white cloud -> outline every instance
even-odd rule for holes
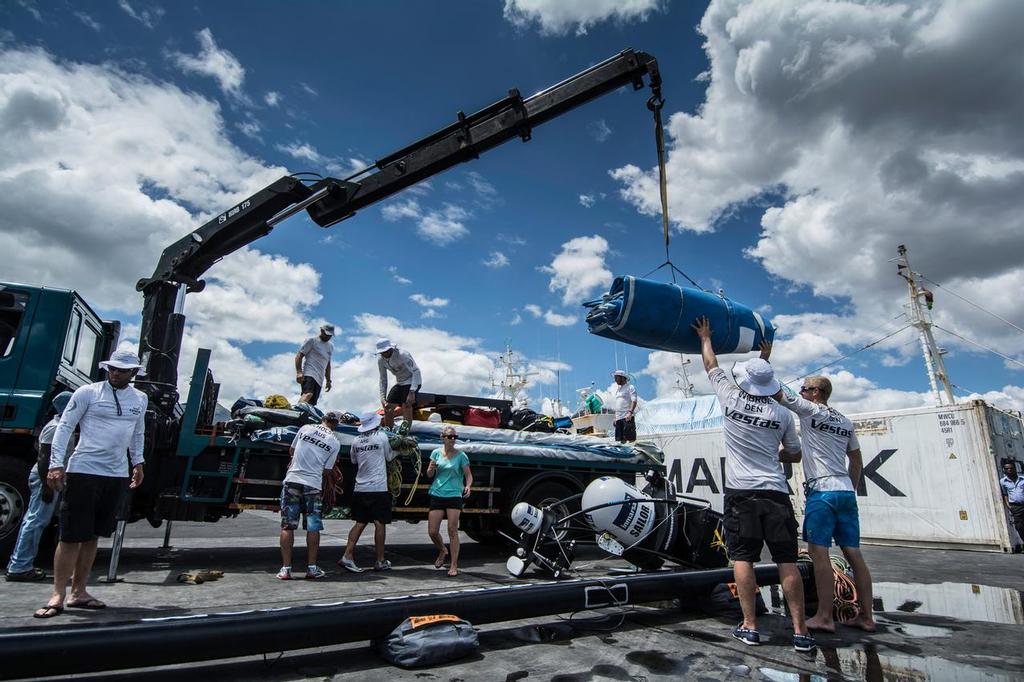
[[[38,22],[42,22],[43,18],[41,13],[35,5],[34,0],[19,0],[18,4]]]
[[[164,15],[166,11],[161,7],[154,5],[149,5],[139,8],[142,3],[135,2],[134,5],[125,0],[118,0],[118,6],[132,18],[141,23],[151,30],[155,25]]]
[[[513,316],[509,323],[510,326],[518,326],[522,321],[522,317],[517,311]]]
[[[75,12],[74,15],[86,26],[94,31],[99,32],[102,30],[102,25],[85,12]]]
[[[534,304],[527,304],[523,306],[523,310],[533,316],[534,318],[543,319],[546,324],[557,327],[574,325],[579,319],[577,316],[560,314],[551,310],[545,310],[538,305]],[[521,319],[517,313],[516,320],[513,324],[518,324]]]
[[[441,319],[445,318],[445,315],[441,314],[437,309],[433,308],[427,308],[422,311],[420,315],[421,319]]]
[[[524,238],[519,235],[510,235],[503,233],[499,233],[496,238],[500,241],[514,248],[524,246],[528,243]]]
[[[230,52],[218,47],[209,28],[204,28],[196,34],[200,44],[200,51],[196,56],[178,52],[171,52],[171,59],[182,71],[215,78],[224,93],[237,98],[244,98],[241,90],[245,75],[245,70],[237,58]]]
[[[172,85],[110,67],[59,61],[41,50],[7,50],[0,53],[0,144],[6,159],[0,170],[0,248],[19,257],[5,261],[4,278],[78,290],[94,307],[137,315],[143,301],[134,286],[137,279],[149,275],[164,248],[223,210],[287,173],[287,169],[266,166],[231,144],[218,104]],[[247,357],[240,345],[253,341],[299,343],[321,323],[312,312],[320,301],[318,272],[310,266],[246,247],[218,263],[207,273],[207,290],[186,297],[188,321],[180,366],[182,392],[187,391],[191,364],[198,347],[214,348],[214,370],[225,395],[280,393],[293,382],[292,351],[257,362]]]
[[[579,204],[586,208],[590,208],[595,204],[596,198],[594,194],[579,194]]]
[[[537,24],[542,35],[563,35],[574,29],[576,35],[584,35],[593,26],[609,19],[621,22],[645,21],[652,12],[661,10],[663,4],[662,0],[505,0],[504,11],[504,18],[521,29]]]
[[[260,134],[262,130],[261,124],[254,118],[247,118],[247,119],[236,124],[236,127],[245,135],[250,138],[262,141],[262,138]]]
[[[474,171],[470,171],[466,173],[467,182],[476,194],[476,200],[479,205],[485,208],[490,208],[503,202],[495,187],[479,173]]]
[[[5,68],[0,75],[0,143],[5,159],[0,175],[0,248],[20,256],[5,263],[5,278],[79,289],[98,307],[137,312],[140,299],[133,289],[136,279],[149,275],[163,249],[219,212],[287,173],[282,167],[266,167],[231,144],[218,104],[198,95],[110,67],[59,61],[40,50],[7,50],[0,53]],[[119,263],[117,267],[97,267],[96,263]]]
[[[756,0],[746,3],[712,1],[700,24],[710,65],[706,98],[694,113],[675,112],[668,121],[670,213],[677,229],[706,233],[739,208],[761,206],[760,239],[745,253],[773,276],[845,306],[839,323],[815,330],[810,317],[802,327],[843,352],[881,336],[880,327],[902,311],[907,289],[889,261],[899,244],[908,244],[914,268],[1010,320],[1024,321],[1024,300],[1004,293],[1024,286],[1024,149],[1017,130],[1024,103],[1024,70],[997,66],[1024,63],[1024,47],[1017,28],[1024,23],[1024,4],[989,0],[966,3],[927,1],[914,4],[805,1]],[[937,288],[935,322],[1017,358],[1024,356],[1024,335]],[[611,172],[622,185],[622,195],[645,214],[660,213],[656,170],[625,166]],[[947,334],[939,343],[960,352],[981,352]],[[914,349],[891,350],[888,362],[898,362]]]
[[[415,198],[407,200],[391,202],[381,208],[383,219],[394,222],[403,219],[411,219],[417,221],[417,233],[424,239],[438,246],[444,246],[460,239],[470,233],[463,222],[472,215],[462,207],[446,202],[441,209],[423,209]]]
[[[308,84],[304,82],[299,82],[300,88],[307,94],[312,97],[318,97],[319,94],[318,91]]]
[[[387,268],[388,272],[392,275],[394,281],[402,285],[409,285],[413,281],[399,274],[399,270],[396,266],[392,265]]]
[[[544,313],[544,319],[545,323],[551,326],[561,327],[574,325],[579,320],[578,316],[562,314],[549,310]]]
[[[497,251],[492,251],[487,259],[482,261],[485,266],[496,269],[509,266],[510,262],[509,258],[501,252]]]
[[[609,139],[613,131],[612,130],[604,119],[600,119],[592,122],[588,125],[588,132],[597,142],[602,143]]]
[[[296,159],[307,161],[317,164],[323,163],[325,158],[315,147],[307,143],[294,142],[290,144],[278,144],[276,149]]]
[[[281,96],[279,92],[273,91],[267,91],[264,96],[264,101],[268,106],[273,107],[277,107],[281,100]]]
[[[549,290],[553,292],[561,292],[563,303],[567,305],[581,302],[596,289],[609,286],[612,280],[612,274],[606,267],[604,258],[609,249],[608,241],[598,235],[575,238],[563,244],[561,252],[555,257],[550,265],[541,267],[542,271],[551,275]]]
[[[428,297],[420,293],[415,293],[408,298],[413,302],[423,307],[433,308],[444,307],[449,304],[449,299],[437,297],[433,298]]]

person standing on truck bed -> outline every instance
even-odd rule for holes
[[[333,469],[341,446],[333,431],[341,421],[338,412],[327,412],[319,425],[308,424],[301,427],[296,434],[290,448],[290,463],[282,486],[280,543],[282,558],[282,567],[275,577],[281,580],[291,580],[292,553],[294,542],[294,532],[298,527],[300,514],[306,531],[307,547],[307,568],[305,579],[321,579],[327,574],[316,564],[323,524],[321,514],[323,475]]]
[[[376,343],[376,350],[378,357],[380,399],[384,408],[384,426],[390,429],[393,425],[393,412],[395,407],[401,406],[403,418],[411,424],[417,394],[422,384],[422,379],[419,367],[409,352],[400,349],[387,338],[381,338]],[[388,372],[395,375],[396,385],[388,391]]]
[[[806,621],[810,629],[835,632],[833,609],[835,579],[829,551],[834,538],[853,570],[860,614],[846,624],[872,633],[876,628],[872,613],[872,581],[870,572],[859,546],[860,537],[856,487],[861,475],[863,464],[859,443],[851,420],[828,404],[832,389],[831,381],[823,376],[812,376],[804,379],[799,396],[786,394],[781,389],[772,397],[799,417],[800,423],[802,461],[805,478],[805,507],[803,537],[813,563],[818,600],[817,613]],[[762,343],[762,355],[766,360],[771,351],[771,344]]]
[[[1004,461],[1003,466],[1004,475],[1000,479],[1000,485],[1003,495],[1003,502],[1010,513],[1016,530],[1020,537],[1024,542],[1024,478],[1018,475],[1016,464],[1012,461]]]
[[[614,370],[613,377],[616,387],[613,392],[615,414],[614,416],[615,440],[622,443],[636,442],[636,431],[635,414],[637,406],[637,392],[635,387],[629,383],[629,376],[624,370]]]
[[[354,561],[354,550],[365,527],[370,523],[374,523],[374,540],[376,555],[374,571],[390,570],[392,564],[384,557],[387,524],[391,521],[392,501],[387,482],[387,465],[395,456],[390,446],[388,434],[380,428],[381,416],[375,413],[369,413],[362,416],[358,429],[359,433],[350,447],[350,458],[357,469],[351,501],[351,516],[355,522],[350,531],[343,557],[338,561],[338,565],[355,574],[363,571]]]
[[[64,492],[60,508],[60,538],[54,558],[54,589],[48,604],[34,613],[36,618],[49,618],[60,614],[64,608],[102,609],[107,605],[89,594],[86,588],[96,553],[98,536],[110,537],[115,528],[117,515],[128,488],[137,488],[143,480],[145,420],[148,403],[147,394],[128,385],[142,367],[138,357],[130,351],[119,350],[98,365],[109,373],[106,380],[83,386],[76,390],[63,413],[53,439],[47,482],[52,488]],[[79,441],[72,454],[67,456],[68,445],[76,425],[80,428]],[[72,580],[70,599],[64,602],[68,578]],[[131,461],[130,480],[128,460],[126,449]]]
[[[335,333],[335,327],[331,324],[321,325],[319,335],[305,340],[295,357],[296,380],[301,386],[302,395],[299,402],[305,402],[311,405],[316,405],[321,393],[321,386],[327,393],[332,389],[331,372],[331,359],[333,351],[331,340]]]
[[[45,580],[49,577],[43,570],[33,566],[43,532],[50,522],[57,502],[54,492],[50,487],[44,484],[50,465],[50,455],[52,442],[63,411],[72,396],[71,391],[64,391],[53,398],[52,405],[56,414],[42,429],[38,438],[38,456],[36,464],[30,471],[28,479],[30,494],[30,500],[20,528],[18,537],[6,571],[6,581],[11,582],[33,582]]]
[[[734,574],[744,621],[734,629],[732,637],[748,645],[761,644],[756,627],[756,584],[753,564],[760,559],[763,544],[767,544],[778,570],[794,629],[793,648],[802,652],[813,650],[816,645],[805,624],[803,582],[796,563],[798,554],[797,526],[782,461],[797,463],[801,459],[800,444],[792,414],[770,398],[781,388],[769,363],[762,357],[737,365],[737,388],[718,365],[712,344],[712,330],[707,317],[702,317],[692,326],[700,339],[704,366],[722,408],[726,458],[723,522],[729,558],[734,561]]]

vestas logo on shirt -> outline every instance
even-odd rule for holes
[[[827,421],[818,421],[812,418],[811,425],[813,429],[823,432],[835,434],[844,437],[848,437],[851,435],[851,431],[830,423]]]
[[[142,412],[141,408],[137,406],[133,406],[128,409],[129,413],[135,416],[139,416]]]
[[[779,421],[766,419],[752,415],[745,414],[736,410],[732,410],[726,406],[725,413],[726,417],[734,421],[752,426],[777,430],[781,428],[781,424]]]

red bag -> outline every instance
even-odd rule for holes
[[[465,415],[464,424],[468,426],[474,426],[492,428],[499,428],[500,424],[500,412],[497,408],[481,407],[467,407]]]

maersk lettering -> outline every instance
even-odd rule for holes
[[[753,415],[745,414],[737,410],[733,410],[727,407],[725,409],[725,416],[734,421],[757,427],[766,428],[777,430],[781,428],[780,422],[776,420],[770,420],[759,417]]]

